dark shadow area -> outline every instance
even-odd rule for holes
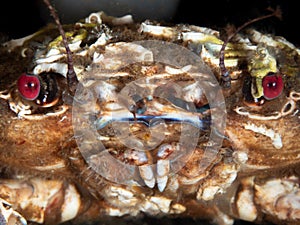
[[[188,23],[196,25],[218,29],[224,28],[228,24],[232,24],[238,27],[244,23],[254,18],[264,15],[269,14],[268,7],[276,8],[278,5],[281,9],[282,13],[282,21],[274,17],[260,21],[251,25],[253,27],[263,32],[285,37],[289,41],[299,46],[300,44],[300,33],[297,29],[297,23],[299,20],[298,15],[299,11],[296,1],[284,0],[256,0],[246,1],[234,0],[212,1],[206,1],[202,6],[201,1],[182,0],[180,4],[176,15],[173,20],[177,23]]]
[[[131,218],[118,218],[116,217],[102,221],[91,223],[87,221],[85,223],[81,224],[74,224],[71,222],[67,222],[60,225],[216,225],[216,224],[208,222],[209,221],[200,220],[189,218],[156,218],[144,216],[145,217],[137,219]],[[234,225],[256,225],[253,223],[248,222],[244,221],[239,221],[241,220],[234,222]],[[263,224],[266,225],[273,225],[275,224],[268,223]]]
[[[0,11],[0,33],[7,36],[7,38],[20,38],[27,35],[31,34],[36,31],[40,28],[45,25],[40,16],[38,12],[37,4],[35,0],[28,0],[24,1],[6,1],[5,4],[1,5]],[[40,1],[42,0],[37,0]]]
[[[215,29],[222,29],[228,24],[233,24],[237,27],[253,18],[269,13],[265,8],[279,6],[282,10],[282,20],[275,18],[270,18],[251,25],[261,31],[285,37],[289,41],[297,45],[300,45],[300,33],[297,26],[299,19],[297,19],[298,11],[297,1],[285,0],[253,0],[249,1],[231,0],[207,1],[203,1],[181,0],[176,13],[176,15],[169,20],[174,23],[188,23],[200,26],[209,27]],[[27,0],[25,1],[8,1],[3,5],[1,6],[0,21],[0,32],[6,34],[10,38],[18,38],[32,33],[47,23],[42,20],[37,2],[43,0]]]

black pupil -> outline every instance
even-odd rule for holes
[[[267,87],[270,88],[274,88],[278,85],[277,84],[276,82],[271,82],[267,84]]]
[[[33,82],[29,82],[28,84],[27,82],[27,87],[30,88],[34,88],[35,87],[35,83]]]

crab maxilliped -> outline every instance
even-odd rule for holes
[[[4,43],[1,49],[1,90],[0,149],[1,174],[0,183],[0,198],[1,202],[0,221],[6,224],[59,224],[70,220],[75,225],[88,221],[105,221],[110,217],[133,217],[144,214],[158,218],[165,216],[171,218],[192,218],[211,221],[221,225],[231,225],[236,219],[257,223],[272,222],[276,224],[300,224],[299,145],[300,70],[300,50],[282,37],[276,37],[250,29],[235,36],[225,48],[225,64],[231,78],[230,88],[226,89],[219,85],[221,79],[219,63],[222,41],[217,30],[185,24],[170,26],[150,21],[137,23],[129,16],[114,18],[100,12],[90,14],[87,18],[75,24],[64,25],[73,59],[70,63],[59,32],[51,25],[25,38]],[[76,88],[75,94],[69,91],[68,64],[73,63],[78,83],[72,83]]]

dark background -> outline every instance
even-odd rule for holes
[[[274,17],[260,21],[251,25],[252,26],[264,32],[282,36],[292,43],[300,45],[300,30],[297,28],[300,21],[299,16],[300,12],[298,6],[296,6],[296,1],[290,0],[224,0],[220,1],[212,0],[206,0],[204,6],[200,3],[205,1],[197,1],[201,7],[197,7],[195,4],[196,0],[189,4],[188,3],[193,1],[186,1],[182,0],[177,14],[174,18],[176,22],[186,22],[194,24],[218,29],[219,28],[224,28],[228,24],[232,24],[238,27],[251,19],[271,13],[267,10],[267,7],[277,8],[275,7],[278,6],[282,9],[282,21]]]
[[[223,1],[213,0],[198,1],[192,0],[181,0],[177,12],[168,22],[183,23],[188,23],[196,25],[218,29],[224,28],[228,23],[233,24],[237,27],[247,21],[253,18],[269,13],[266,8],[270,6],[274,8],[278,5],[282,10],[282,21],[276,18],[272,18],[256,23],[252,26],[261,31],[285,37],[289,41],[298,46],[300,45],[299,16],[300,13],[297,5],[297,1],[291,0],[221,0]],[[10,0],[1,3],[0,24],[0,32],[5,35],[6,39],[22,37],[32,33],[48,23],[41,18],[46,16],[40,15],[40,11],[37,3],[43,0],[32,0],[14,1]]]
[[[176,13],[168,22],[179,23],[187,23],[205,27],[209,27],[215,29],[222,29],[228,24],[232,24],[237,27],[253,18],[269,13],[265,8],[280,6],[282,10],[282,20],[275,18],[270,18],[251,25],[261,31],[284,37],[295,45],[300,47],[300,28],[299,24],[300,20],[298,15],[300,14],[297,1],[293,0],[221,0],[223,1],[213,0],[198,1],[192,0],[181,0]],[[48,23],[43,19],[44,15],[40,15],[40,11],[37,2],[43,0],[31,0],[13,1],[1,1],[0,26],[0,31],[1,41],[23,37],[36,31]],[[145,220],[143,224],[162,224],[173,225],[180,224],[199,225],[199,221],[187,220],[184,221],[180,220],[150,220]],[[237,221],[235,225],[250,224],[245,222]]]

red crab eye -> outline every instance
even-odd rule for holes
[[[17,82],[17,84],[18,90],[22,97],[28,100],[34,100],[39,96],[40,90],[40,81],[38,77],[34,75],[30,75],[23,73],[19,78]]]
[[[284,85],[282,77],[280,75],[272,74],[264,77],[262,83],[264,93],[264,97],[268,100],[269,100],[273,99],[277,97],[282,93]]]

